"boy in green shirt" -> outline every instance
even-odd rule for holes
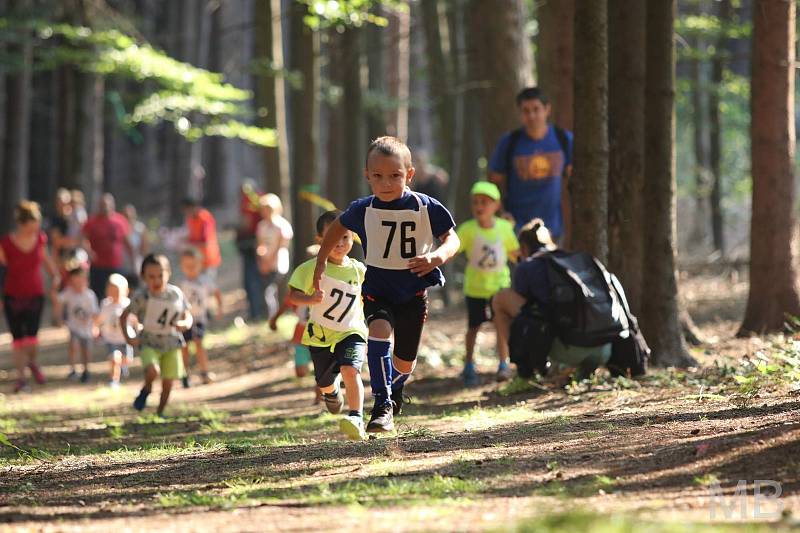
[[[461,243],[459,252],[465,252],[468,262],[465,272],[464,285],[468,315],[468,329],[466,335],[466,345],[465,366],[462,375],[466,386],[477,386],[480,381],[474,365],[474,346],[481,324],[492,320],[490,302],[491,297],[501,289],[510,287],[511,281],[508,260],[516,261],[519,251],[519,246],[512,223],[495,215],[500,207],[500,192],[495,184],[484,181],[475,182],[471,190],[471,207],[474,218],[460,225],[456,230]],[[498,380],[506,380],[512,378],[513,372],[509,363],[509,349],[505,343],[498,342],[497,350],[500,361],[497,376]]]
[[[341,413],[344,406],[344,397],[336,379],[341,372],[345,386],[349,412],[340,422],[340,429],[350,440],[364,440],[366,436],[363,415],[364,388],[360,373],[366,357],[367,327],[365,321],[361,296],[361,288],[366,270],[365,265],[347,256],[353,245],[353,233],[348,230],[335,245],[330,255],[318,290],[314,290],[314,274],[316,258],[307,261],[298,266],[292,274],[289,282],[290,292],[287,299],[293,305],[310,307],[310,317],[301,342],[308,347],[314,364],[315,379],[322,393],[328,411],[335,414]],[[338,218],[340,211],[328,211],[320,216],[316,224],[318,239],[322,238],[330,225]]]

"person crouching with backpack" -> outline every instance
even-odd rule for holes
[[[561,373],[570,369],[574,370],[573,378],[579,381],[591,375],[598,367],[606,365],[611,355],[611,343],[590,347],[567,345],[559,338],[554,325],[555,320],[546,260],[542,256],[557,249],[547,228],[541,219],[534,219],[523,226],[518,238],[522,260],[514,271],[511,288],[502,290],[492,298],[492,307],[499,342],[509,342],[512,362],[516,364],[518,373],[523,378],[531,377],[535,371],[543,375],[549,370]],[[514,320],[521,315],[527,320]]]

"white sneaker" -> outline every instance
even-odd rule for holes
[[[511,380],[514,376],[514,369],[506,362],[502,362],[499,367],[496,376],[497,381],[506,381]]]
[[[339,425],[340,431],[346,435],[349,440],[358,441],[366,440],[366,435],[363,417],[352,415],[348,415],[341,419]]]
[[[119,389],[120,385],[120,382],[115,380],[111,380],[108,386],[112,389]]]

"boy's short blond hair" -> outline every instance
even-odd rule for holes
[[[386,156],[396,156],[401,160],[405,168],[412,168],[413,164],[410,150],[406,144],[396,137],[390,136],[381,136],[372,141],[367,150],[365,166],[368,166],[369,157],[374,151]]]

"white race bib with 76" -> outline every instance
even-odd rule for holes
[[[324,295],[322,302],[311,307],[310,318],[313,323],[328,329],[336,331],[349,331],[358,327],[362,306],[360,299],[360,286],[335,279],[323,274],[320,284]]]
[[[371,204],[367,207],[365,217],[365,226],[367,237],[367,244],[366,265],[393,270],[408,270],[408,261],[417,256],[425,254],[431,251],[434,244],[430,220],[427,208],[416,194],[412,193],[418,202],[419,210],[390,210],[373,208]]]

